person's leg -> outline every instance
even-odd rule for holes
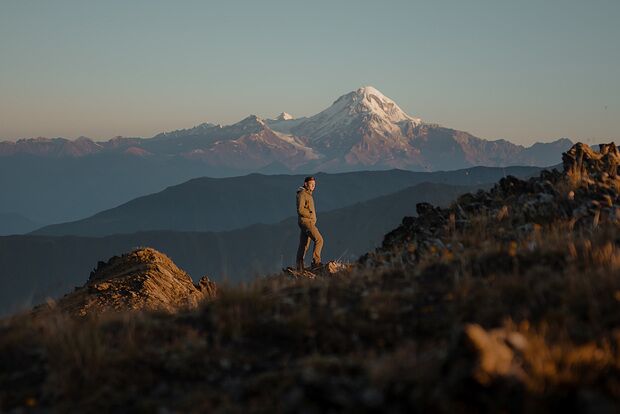
[[[323,238],[319,231],[317,227],[313,225],[308,228],[309,237],[314,243],[313,258],[312,263],[317,264],[321,263],[321,253],[323,245]]]
[[[299,270],[303,270],[304,264],[304,258],[309,246],[310,242],[310,238],[307,231],[304,227],[300,227],[300,231],[299,242],[296,259],[296,265]]]

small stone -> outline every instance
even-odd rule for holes
[[[109,289],[111,284],[104,282],[96,285],[96,289],[99,291],[104,291]]]

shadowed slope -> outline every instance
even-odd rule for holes
[[[135,199],[119,206],[78,221],[47,226],[36,231],[31,234],[99,236],[154,230],[204,231],[224,231],[236,229],[259,223],[268,224],[276,223],[294,214],[294,195],[297,188],[303,181],[304,175],[283,175],[269,176],[258,174],[252,174],[247,176],[217,179],[207,177],[194,179],[153,194]],[[423,182],[429,182],[471,186],[494,182],[506,175],[527,176],[537,173],[541,169],[533,167],[521,167],[499,168],[477,167],[465,170],[428,173],[419,173],[399,170],[381,171],[369,171],[334,174],[319,173],[315,175],[318,184],[315,196],[319,213],[332,210],[393,193]]]

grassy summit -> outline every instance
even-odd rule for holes
[[[620,184],[617,170],[620,159],[615,145],[602,146],[599,153],[579,143],[564,155],[564,172],[546,172],[525,182],[508,176],[489,191],[463,195],[450,208],[442,209],[425,204],[418,205],[418,217],[404,219],[402,225],[387,235],[381,248],[365,256],[349,270],[325,277],[291,279],[281,274],[241,286],[218,286],[216,298],[208,298],[194,310],[105,313],[74,317],[62,312],[60,306],[36,316],[20,316],[5,321],[0,329],[0,412],[26,406],[63,411],[108,411],[251,412],[297,411],[410,412],[416,409],[446,412],[479,410],[545,412],[553,410],[612,412],[620,408]]]

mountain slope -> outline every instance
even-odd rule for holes
[[[38,223],[37,223],[22,215],[15,213],[0,213],[0,235],[23,234],[30,232],[42,226]]]
[[[319,157],[312,148],[307,147],[301,140],[294,136],[272,130],[264,120],[253,114],[235,124],[227,126],[208,124],[203,124],[191,129],[162,134],[144,142],[143,147],[152,153],[173,155],[192,160],[198,160],[213,167],[220,166],[248,171],[255,171],[275,162],[280,162],[288,168],[294,168]]]
[[[253,174],[248,176],[218,179],[208,178],[195,179],[151,195],[145,196],[79,221],[48,226],[33,232],[32,234],[100,236],[150,230],[214,231],[230,230],[258,223],[274,223],[294,214],[294,195],[297,188],[303,181],[303,176],[281,175],[268,176]],[[535,168],[480,168],[450,172],[418,173],[398,170],[333,174],[320,173],[315,176],[318,183],[315,196],[318,212],[331,210],[391,193],[422,182],[434,182],[458,185],[476,185],[495,181],[509,173],[520,177],[533,174],[539,170]]]

